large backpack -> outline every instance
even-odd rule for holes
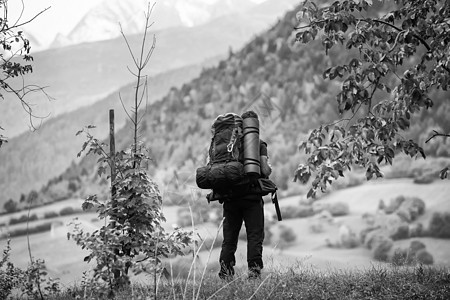
[[[198,168],[196,174],[196,182],[199,188],[205,189],[226,190],[241,182],[245,175],[242,159],[242,140],[242,126],[243,122],[241,117],[233,113],[228,113],[223,115],[219,115],[212,124],[212,137],[209,152],[209,161],[206,166]]]

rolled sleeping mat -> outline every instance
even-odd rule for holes
[[[245,173],[250,175],[252,174],[260,176],[260,150],[259,127],[259,121],[257,118],[253,118],[249,117],[243,119],[243,131],[244,153],[244,169]]]

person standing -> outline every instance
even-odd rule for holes
[[[259,177],[267,178],[271,173],[271,167],[268,160],[267,144],[263,141],[259,139],[259,151],[260,175],[247,175],[247,179],[245,183],[236,187],[231,190],[231,196],[226,198],[223,202],[223,215],[224,219],[223,228],[223,241],[219,260],[220,266],[219,277],[226,280],[232,279],[235,273],[234,268],[236,263],[235,254],[237,248],[239,233],[243,223],[245,223],[247,238],[247,261],[249,273],[249,278],[260,278],[263,267],[263,261],[262,257],[264,236],[264,202],[261,194],[255,193]],[[252,111],[248,111],[242,114],[242,119],[249,118],[258,118],[258,115]]]

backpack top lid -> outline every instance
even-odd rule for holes
[[[213,123],[211,127],[211,132],[214,137],[215,133],[219,132],[225,129],[238,127],[242,129],[243,119],[238,115],[232,112],[228,113],[217,116]]]
[[[212,136],[211,146],[209,151],[210,157],[210,161],[214,162],[215,161],[238,160],[239,154],[240,141],[242,134],[242,126],[243,122],[241,117],[239,115],[232,113],[226,113],[217,117],[214,121],[211,128]]]

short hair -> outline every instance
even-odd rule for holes
[[[254,111],[250,110],[245,112],[240,116],[244,119],[247,118],[254,118],[258,119],[258,116]]]

